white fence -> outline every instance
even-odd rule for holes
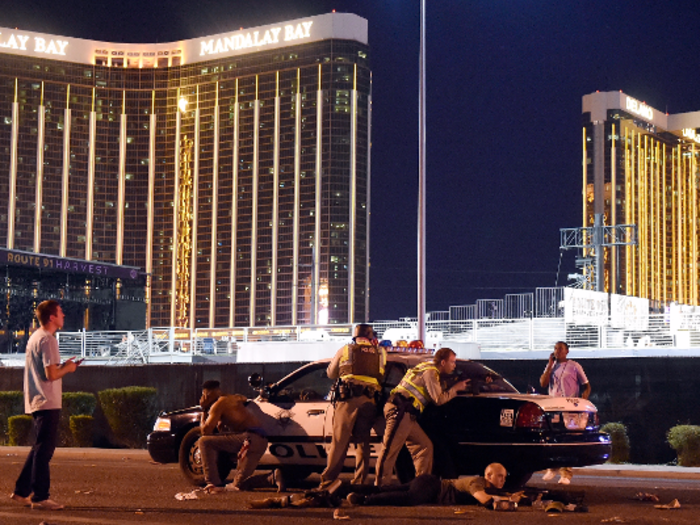
[[[665,347],[700,348],[700,320],[691,314],[672,324],[667,314],[645,316],[644,329],[614,328],[610,320],[599,325],[568,324],[563,317],[518,319],[477,319],[451,320],[439,319],[427,322],[426,347],[450,346],[450,342],[477,342],[483,351],[535,351],[550,350],[558,340],[566,340],[573,349],[587,349]],[[180,328],[157,328],[141,331],[119,332],[59,332],[59,345],[62,356],[79,356],[108,364],[140,364],[169,359],[177,361],[178,356],[229,356],[235,359],[239,342],[338,341],[339,346],[350,339],[353,325],[264,327],[191,330]],[[417,339],[416,321],[412,318],[404,318],[398,321],[380,321],[372,324],[380,339],[385,334],[399,334],[406,340]]]

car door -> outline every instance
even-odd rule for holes
[[[324,425],[327,418],[332,417],[333,408],[330,402],[330,393],[333,382],[326,374],[327,363],[321,362],[303,367],[275,385],[267,399],[259,398],[255,400],[255,409],[269,440],[268,450],[260,463],[267,464],[322,466],[326,463],[326,452],[324,446]]]

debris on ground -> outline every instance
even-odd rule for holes
[[[199,499],[204,492],[200,489],[196,489],[190,492],[181,492],[174,495],[175,499],[180,500],[178,501]]]
[[[642,501],[647,501],[658,502],[659,500],[658,496],[656,494],[643,492],[639,492],[634,495],[634,499]]]
[[[618,523],[625,523],[626,521],[625,519],[619,516],[613,516],[615,517],[607,518],[600,521],[603,523],[607,523],[611,522]]]
[[[333,519],[336,520],[347,520],[351,519],[349,515],[337,508],[334,511],[333,515]]]
[[[658,505],[653,506],[658,509],[665,510],[677,509],[681,507],[681,505],[678,499],[674,499],[670,503],[666,504]]]

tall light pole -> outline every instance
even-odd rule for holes
[[[419,340],[425,341],[425,306],[426,276],[425,265],[426,260],[425,239],[426,221],[425,217],[426,207],[426,146],[425,101],[426,97],[425,80],[425,0],[420,0],[420,43],[419,66],[419,179],[418,202],[418,247],[417,282],[418,286],[417,295],[417,327]]]

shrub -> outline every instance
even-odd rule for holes
[[[79,447],[91,447],[93,443],[94,418],[90,415],[74,415],[70,417],[69,424],[72,435],[73,443]]]
[[[24,414],[24,403],[23,392],[19,391],[0,391],[0,444],[6,444],[8,435],[8,419],[13,416]]]
[[[119,442],[131,448],[145,448],[146,438],[152,428],[158,413],[156,405],[156,388],[132,386],[121,388],[104,390],[98,393],[102,410],[112,431]]]
[[[33,422],[33,417],[29,415],[15,415],[8,418],[8,434],[10,446],[25,446],[30,444]]]
[[[671,428],[667,434],[667,440],[671,447],[676,451],[678,459],[678,465],[691,467],[696,466],[700,466],[700,426],[692,425],[678,425]]]
[[[96,407],[97,399],[93,393],[85,392],[66,392],[62,394],[62,405],[61,418],[59,426],[59,444],[63,446],[70,446],[74,444],[72,430],[70,426],[70,420],[72,416],[81,415],[92,416]]]
[[[629,461],[630,449],[630,444],[626,426],[620,422],[613,422],[605,424],[601,427],[601,431],[610,434],[612,445],[612,453],[608,461],[611,463],[625,463]]]

